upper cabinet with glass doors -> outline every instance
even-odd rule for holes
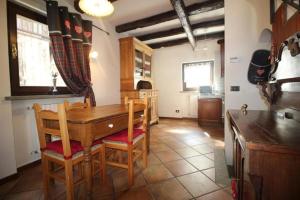
[[[137,85],[138,81],[142,80],[146,80],[151,78],[151,63],[152,49],[148,46],[137,39],[133,37],[128,37],[124,38],[121,38],[120,41],[121,73],[121,91],[128,90],[135,90]]]

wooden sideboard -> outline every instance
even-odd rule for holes
[[[221,123],[222,121],[222,99],[220,98],[199,98],[198,101],[198,122],[201,126],[201,124],[214,123]]]
[[[300,142],[299,121],[294,119],[282,118],[281,111],[250,111],[244,112],[237,110],[228,110],[228,115],[234,143],[234,173],[235,175],[237,199],[242,200],[281,200],[285,199],[292,200],[296,200],[300,199]]]
[[[150,124],[157,123],[159,119],[158,114],[158,91],[153,88],[153,81],[151,78],[151,69],[152,49],[144,43],[133,37],[128,37],[119,39],[120,45],[120,62],[121,72],[120,76],[121,80],[121,102],[123,102],[126,95],[130,99],[143,98],[146,94],[150,99],[150,105],[151,111]],[[149,83],[145,85],[152,88],[139,88],[138,82]],[[145,84],[141,84],[142,86]]]

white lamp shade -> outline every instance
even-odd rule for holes
[[[102,17],[107,16],[113,13],[114,9],[112,3],[107,0],[80,0],[79,2],[79,6],[86,14],[97,17]]]

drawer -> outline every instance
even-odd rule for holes
[[[120,116],[103,121],[100,121],[94,124],[93,129],[93,131],[97,138],[98,137],[103,137],[107,136],[127,128],[128,124],[128,115],[122,115],[124,116]]]
[[[98,138],[113,134],[125,129],[128,127],[128,115],[122,115],[124,116],[120,116],[103,121],[100,121],[94,124],[93,129],[94,135]],[[143,115],[143,111],[139,112],[136,112],[134,116],[134,118],[138,118],[142,116],[140,115]]]

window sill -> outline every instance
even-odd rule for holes
[[[9,96],[5,97],[5,100],[9,101],[20,100],[24,100],[41,99],[46,99],[63,98],[67,98],[78,97],[82,97],[82,95],[72,94],[62,94],[60,95],[34,95],[18,96]]]

